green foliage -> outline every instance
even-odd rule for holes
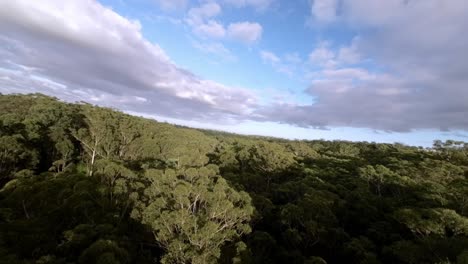
[[[98,240],[91,245],[86,249],[83,252],[79,258],[79,263],[88,264],[86,263],[107,264],[120,264],[129,263],[129,258],[128,254],[125,249],[120,248],[116,242],[111,240]]]
[[[217,175],[217,169],[213,166],[197,168],[190,168],[183,171],[176,171],[169,169],[165,171],[149,170],[144,174],[152,183],[144,192],[148,202],[138,204],[132,213],[133,217],[150,226],[155,238],[167,251],[166,255],[162,258],[162,263],[215,263],[220,254],[220,248],[226,241],[230,241],[250,232],[249,220],[253,210],[249,195],[244,192],[238,192],[231,188],[224,179]]]
[[[464,235],[468,236],[468,218],[461,216],[453,210],[440,208],[424,209],[411,209],[400,209],[395,214],[396,219],[407,226],[412,232],[420,236],[435,235],[443,236],[450,235]]]
[[[336,141],[293,141],[264,137],[246,136],[174,126],[83,103],[68,104],[40,94],[24,95],[0,95],[0,263],[263,263],[468,263],[468,143],[455,141],[435,141],[433,147],[427,149],[394,144]]]

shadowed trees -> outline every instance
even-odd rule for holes
[[[197,168],[190,168],[184,171],[177,171],[170,169],[165,171],[153,170],[146,171],[145,176],[152,184],[144,191],[145,201],[137,203],[131,215],[143,223],[149,225],[157,241],[167,252],[161,263],[215,263],[220,255],[220,249],[223,244],[238,238],[242,235],[250,232],[249,220],[253,211],[249,196],[243,192],[238,192],[228,186],[227,182],[217,174],[217,167],[212,166]]]
[[[39,94],[25,95],[0,95],[0,263],[281,263],[466,263],[468,256],[468,143],[453,141],[435,141],[433,148],[410,147],[399,144],[312,140],[294,141],[264,137],[246,136],[174,126],[83,103],[70,104]]]

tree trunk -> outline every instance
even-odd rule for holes
[[[97,142],[97,140],[95,140],[95,142],[94,146],[92,150],[91,163],[89,174],[89,176],[93,176],[94,166],[96,154]]]

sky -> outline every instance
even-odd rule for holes
[[[54,96],[66,101],[83,101],[162,121],[194,127],[295,139],[316,139],[387,142],[397,142],[411,145],[430,146],[435,139],[468,141],[468,3],[464,0],[152,0],[14,0],[0,0],[0,94],[38,92]]]

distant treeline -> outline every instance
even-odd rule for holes
[[[453,141],[435,141],[433,147],[427,149],[396,144],[315,140],[311,141],[293,141],[263,137],[246,136],[181,127],[129,115],[111,109],[98,107],[85,103],[71,104],[40,94],[24,95],[0,95],[0,263],[100,263],[164,263],[168,264],[237,263],[446,263],[468,264],[468,143]]]

